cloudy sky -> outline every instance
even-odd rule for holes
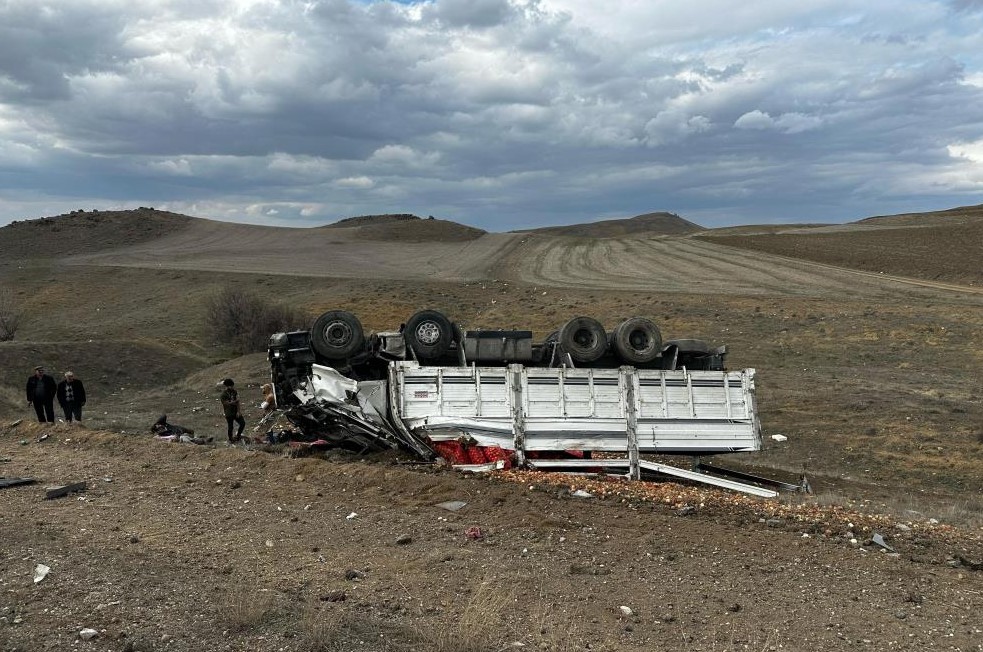
[[[764,222],[847,221],[868,216],[983,203],[983,0],[606,0],[436,0],[421,2],[354,0],[0,0],[0,223],[73,211],[148,206],[219,220],[309,226],[361,214],[404,212],[441,217],[496,231],[671,211],[705,226]]]

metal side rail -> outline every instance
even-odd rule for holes
[[[697,471],[693,471],[649,461],[641,460],[637,463],[641,470],[674,477],[767,498],[773,498],[779,495],[777,491],[761,487],[711,475]],[[535,469],[548,470],[580,469],[589,468],[616,469],[624,470],[626,475],[630,473],[631,463],[628,459],[598,459],[546,460],[526,459],[527,465]]]
[[[743,480],[775,488],[781,490],[811,494],[812,492],[811,487],[805,475],[801,475],[799,484],[794,484],[763,477],[752,474],[705,463],[697,459],[693,466],[694,470],[721,476],[726,476],[739,480]]]

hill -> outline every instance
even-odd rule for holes
[[[454,222],[430,217],[426,219],[410,214],[382,214],[351,217],[322,227],[324,229],[355,229],[359,238],[375,241],[430,242],[465,242],[480,238],[486,231]]]
[[[931,213],[897,215],[866,218],[850,224],[804,228],[790,225],[780,230],[750,233],[738,235],[731,229],[709,231],[697,236],[709,242],[870,272],[974,286],[983,286],[983,266],[979,263],[983,238],[983,206],[972,206]]]
[[[0,259],[15,259],[29,257],[53,257],[82,252],[97,252],[147,242],[182,230],[188,227],[195,219],[184,215],[142,207],[134,210],[116,211],[77,211],[51,217],[13,222],[0,228]]]
[[[625,219],[604,220],[595,222],[562,226],[548,227],[518,231],[516,232],[556,236],[573,236],[597,238],[611,238],[640,235],[681,235],[702,231],[703,227],[686,220],[675,214],[666,212],[653,212]]]
[[[942,224],[961,224],[975,222],[983,218],[983,205],[971,205],[946,210],[920,213],[911,213],[869,217],[855,221],[853,224],[865,225],[898,227],[903,226],[938,226]]]

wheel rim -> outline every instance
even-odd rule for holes
[[[641,330],[633,330],[629,336],[629,342],[632,348],[636,350],[646,350],[650,345],[650,340],[647,334]]]
[[[330,346],[339,347],[346,345],[352,340],[353,336],[351,328],[343,322],[337,321],[329,324],[324,328],[325,339]]]
[[[435,344],[440,340],[441,334],[439,327],[436,323],[429,321],[425,321],[418,326],[416,330],[416,339],[422,344],[430,346]]]
[[[577,345],[586,348],[592,348],[595,344],[597,340],[591,330],[587,329],[579,329],[574,333],[573,340]]]

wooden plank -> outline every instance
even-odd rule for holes
[[[66,485],[49,487],[46,488],[46,492],[45,499],[52,499],[62,497],[71,493],[83,491],[87,488],[86,482],[82,481]]]
[[[26,478],[0,477],[0,488],[5,488],[13,486],[28,484],[32,484],[36,482],[36,480],[32,478]]]

